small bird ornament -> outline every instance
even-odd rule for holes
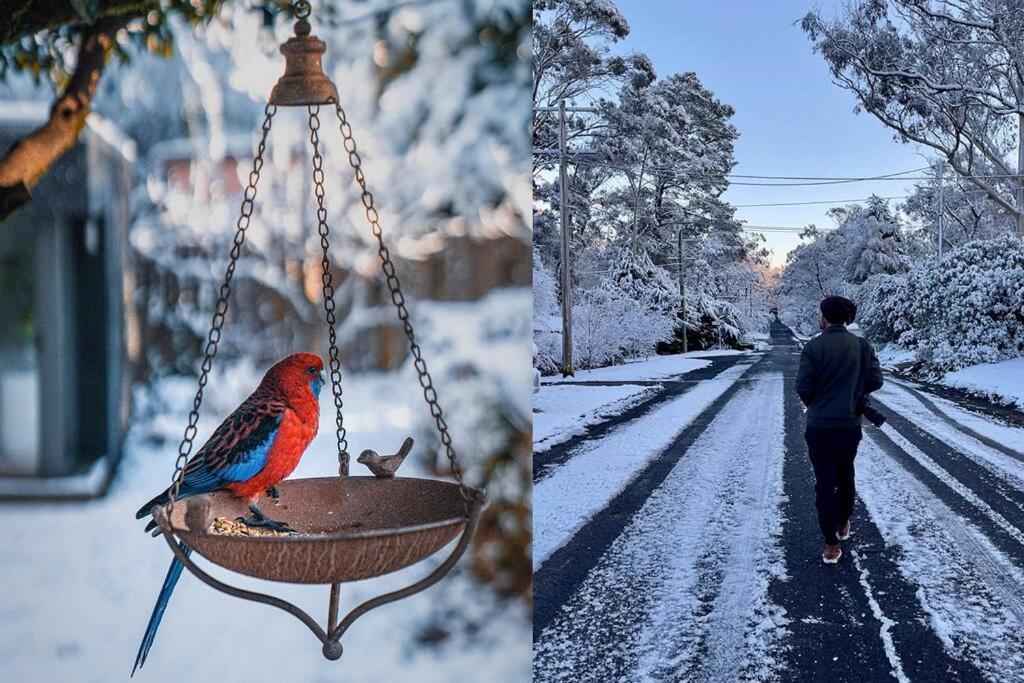
[[[411,451],[414,440],[410,437],[405,440],[397,453],[392,455],[381,455],[371,449],[363,450],[356,461],[365,465],[377,478],[392,478],[406,457]]]
[[[291,474],[317,432],[319,420],[319,394],[324,383],[323,361],[316,355],[305,352],[291,355],[270,368],[255,391],[219,425],[208,440],[186,464],[176,500],[224,489],[247,502],[253,517],[242,520],[249,526],[266,527],[276,531],[292,531],[286,524],[267,518],[256,504],[261,495],[276,495],[276,485]],[[139,649],[132,674],[145,663],[170,596],[182,572],[183,564],[175,557],[168,571]],[[141,507],[136,514],[137,520],[149,516],[153,507],[168,503],[171,489],[168,488]],[[145,528],[149,532],[157,526],[152,519]],[[187,556],[192,550],[182,543],[181,549]]]

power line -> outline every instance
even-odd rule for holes
[[[862,198],[813,201],[789,202],[771,203],[749,204],[729,204],[734,208],[776,207],[795,206],[852,203],[866,201],[873,197],[864,197]],[[885,200],[905,198],[911,195],[895,195],[891,196],[882,196],[876,198]]]
[[[801,233],[807,230],[809,226],[797,227],[799,226],[766,226],[744,225],[739,229],[744,232],[754,233],[769,232],[774,232]],[[836,228],[819,228],[815,226],[815,229],[819,232],[830,232],[838,229]]]
[[[694,179],[705,178],[726,180],[730,186],[772,187],[799,187],[881,181],[936,181],[936,176],[910,176],[905,174],[917,172],[928,167],[894,173],[872,176],[852,177],[744,175],[736,174],[713,174],[694,172],[667,166],[653,165],[644,169],[644,174],[665,178],[681,178]],[[637,172],[638,168],[625,162],[599,161],[584,159],[575,159],[573,163],[579,166],[600,167],[627,172]],[[1022,174],[980,174],[982,175],[957,176],[961,180],[978,179],[1018,179]],[[808,182],[749,182],[728,180],[732,178],[749,178],[771,180],[806,179]]]
[[[728,174],[729,177],[753,179],[797,180],[823,180],[846,181],[861,181],[881,179],[904,175],[929,169],[926,167],[916,168],[916,169],[873,176],[855,177],[833,177],[811,176],[789,176],[755,175]]]

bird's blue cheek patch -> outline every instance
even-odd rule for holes
[[[318,398],[321,390],[323,386],[323,382],[321,378],[317,377],[310,382],[310,387],[312,392],[314,396]]]

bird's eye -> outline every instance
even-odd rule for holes
[[[307,372],[311,375],[316,375],[317,373],[317,368],[314,366],[308,366],[307,368]]]

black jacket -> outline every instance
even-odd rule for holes
[[[802,352],[796,382],[797,392],[807,408],[807,426],[824,427],[860,426],[860,418],[856,410],[860,396],[879,389],[883,383],[881,369],[875,353],[866,340],[861,340],[842,325],[831,325],[805,345]],[[866,387],[861,387],[861,343],[866,344],[869,363]]]

